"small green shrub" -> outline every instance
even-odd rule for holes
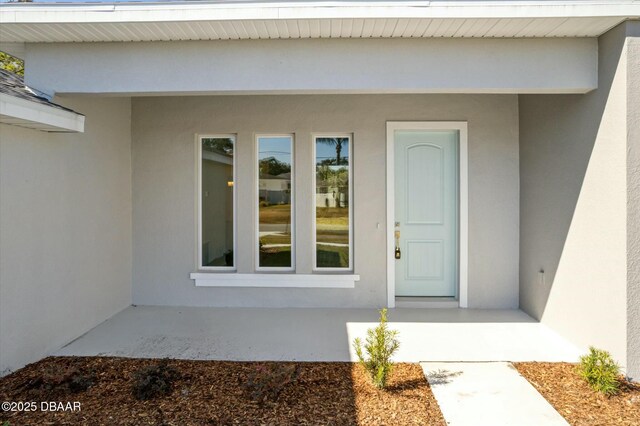
[[[28,381],[24,386],[28,393],[34,397],[38,394],[51,395],[59,395],[71,393],[75,394],[86,391],[93,385],[96,379],[94,371],[82,371],[78,368],[71,366],[60,368],[53,368],[45,370],[42,375]]]
[[[83,392],[89,389],[93,385],[95,380],[95,376],[91,374],[87,375],[78,373],[78,374],[73,375],[68,383],[68,387],[71,393],[78,393]]]
[[[133,393],[136,399],[141,400],[149,400],[158,397],[170,395],[173,389],[173,384],[180,376],[177,370],[169,365],[167,360],[162,360],[161,362],[141,368],[134,373],[134,378]]]
[[[387,328],[387,309],[381,309],[380,314],[379,325],[367,331],[366,343],[363,345],[360,339],[356,338],[353,345],[360,362],[369,374],[374,385],[380,389],[384,388],[393,365],[391,358],[399,347],[398,332]],[[365,351],[367,355],[365,358]]]
[[[293,364],[269,363],[262,363],[257,365],[253,371],[249,374],[248,379],[244,386],[248,393],[249,397],[253,400],[261,403],[267,401],[276,401],[281,392],[289,385],[297,382],[299,375],[299,370],[297,366]]]
[[[620,383],[620,368],[617,363],[613,360],[610,354],[606,351],[590,347],[589,354],[585,355],[580,358],[579,372],[581,377],[596,391],[608,396],[616,395],[619,391]]]

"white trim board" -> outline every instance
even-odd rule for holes
[[[392,308],[396,307],[395,294],[395,259],[393,255],[394,251],[394,219],[395,213],[394,202],[395,198],[394,165],[394,131],[399,130],[457,130],[459,134],[459,236],[459,257],[458,262],[459,272],[458,295],[459,307],[464,308],[468,307],[468,137],[467,122],[458,121],[438,122],[425,121],[411,122],[387,121],[386,126],[387,130],[386,143],[386,168],[387,242],[386,246],[387,266],[387,307]]]
[[[84,128],[85,116],[74,112],[61,109],[5,94],[0,94],[0,122],[6,124],[15,125],[32,128],[38,130],[56,132],[75,132],[84,133]]]
[[[355,282],[360,280],[360,276],[353,274],[344,275],[332,274],[259,274],[252,273],[248,274],[225,273],[191,273],[190,278],[195,281],[196,287],[248,287],[287,288],[355,288]]]

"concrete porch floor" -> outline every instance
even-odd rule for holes
[[[228,360],[246,361],[255,360],[344,361],[356,360],[352,347],[354,337],[365,337],[367,329],[376,325],[378,314],[376,309],[292,309],[171,307],[147,306],[132,306],[119,313],[61,349],[55,355],[92,356],[96,355],[129,357]],[[564,361],[575,362],[583,351],[519,310],[425,309],[393,309],[388,312],[390,328],[398,330],[401,345],[395,360],[403,362],[434,361]]]

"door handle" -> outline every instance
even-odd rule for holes
[[[396,260],[401,259],[401,251],[399,242],[400,240],[400,230],[399,228],[400,224],[399,222],[395,222],[395,228],[396,228],[394,233],[395,239],[395,249],[394,256]]]

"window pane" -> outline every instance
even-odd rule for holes
[[[277,267],[292,268],[292,205],[291,201],[292,191],[292,137],[258,137],[258,168],[259,176],[258,191],[259,221],[259,267]]]
[[[346,137],[321,137],[315,139],[316,147],[316,156],[315,160],[316,172],[316,268],[349,268],[350,220],[349,210],[350,196],[350,167],[349,148],[350,140]]]
[[[201,196],[202,220],[202,266],[227,267],[234,267],[234,193],[233,189],[234,163],[234,139],[230,137],[201,138],[202,156]]]

